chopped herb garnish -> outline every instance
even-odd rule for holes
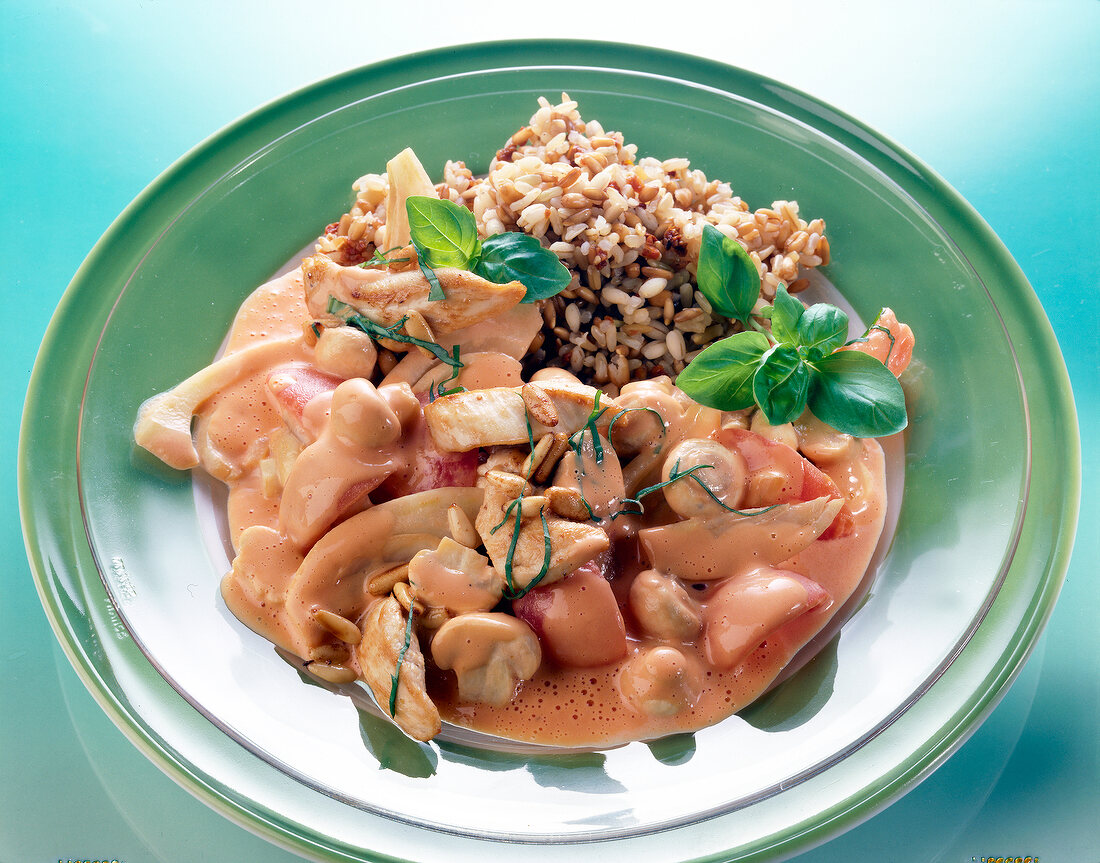
[[[662,489],[682,479],[689,478],[696,482],[717,504],[727,511],[735,514],[749,516],[759,514],[774,508],[773,506],[753,511],[742,511],[729,506],[719,499],[712,489],[699,477],[695,475],[696,471],[715,467],[709,464],[703,464],[695,465],[683,471],[679,471],[680,459],[674,465],[668,480],[647,487],[639,491],[634,498],[624,498],[622,503],[635,505],[639,508],[635,510],[622,509],[612,515],[612,519],[622,515],[639,515],[644,513],[644,507],[640,500],[651,493]]]
[[[418,257],[419,267],[422,273],[429,284],[429,290],[428,299],[432,301],[441,301],[446,299],[446,296],[442,289],[437,276],[433,269],[419,256],[419,248],[418,250]]]
[[[413,623],[413,614],[411,608],[408,613],[404,636],[404,642],[399,653],[395,669],[391,677],[391,685],[388,708],[391,717],[394,717],[396,712],[396,702],[398,693],[400,670],[407,652],[411,644]]]
[[[524,405],[524,412],[525,422],[529,445],[531,452],[533,452],[535,448],[535,443],[533,435],[533,429],[529,412],[527,406],[526,400],[524,400],[522,394],[518,393]]]
[[[454,347],[452,356],[455,362],[451,367],[451,375],[447,378],[437,383],[430,384],[428,392],[429,402],[434,402],[437,398],[459,392],[463,392],[467,389],[462,386],[456,386],[452,388],[445,388],[445,385],[457,379],[463,366],[460,360],[460,347],[457,343]]]
[[[648,407],[623,408],[612,418],[608,425],[607,434],[608,440],[611,441],[612,435],[612,429],[616,421],[623,416],[633,412],[642,411],[652,413],[657,419],[660,425],[662,438],[667,435],[667,426],[662,416],[655,408]],[[659,452],[664,443],[655,450]]]
[[[522,590],[515,587],[513,576],[513,562],[522,526],[522,503],[524,495],[522,493],[504,508],[503,519],[491,529],[489,533],[494,534],[507,523],[514,513],[513,534],[510,541],[504,564],[504,571],[506,586],[503,592],[504,598],[517,599],[525,595],[544,579],[549,569],[552,551],[549,530],[544,507],[540,509],[539,513],[542,525],[544,542],[544,560],[539,573]]]
[[[621,503],[637,505],[638,509],[634,510],[623,509],[613,514],[612,518],[629,514],[642,514],[645,510],[640,500],[651,493],[662,489],[694,473],[695,471],[713,467],[713,465],[702,464],[694,466],[683,472],[679,471],[680,460],[677,460],[668,480],[646,487],[637,492],[636,496],[632,498],[624,498]]]
[[[607,408],[600,408],[601,391],[597,390],[594,401],[594,406],[589,416],[580,430],[570,437],[569,442],[578,459],[578,467],[583,474],[583,460],[582,451],[585,432],[592,434],[593,446],[597,464],[602,464],[604,454],[596,424],[600,417],[606,412]]]
[[[506,588],[503,593],[506,598],[513,600],[521,598],[537,586],[545,577],[548,573],[552,554],[551,540],[544,507],[539,512],[543,533],[544,547],[544,556],[542,565],[538,574],[523,588],[517,590],[514,584],[512,571],[513,559],[521,527],[522,510],[517,506],[516,511],[514,532],[505,563]]]
[[[330,297],[327,309],[329,313],[343,316],[346,323],[366,333],[375,339],[388,338],[398,342],[407,343],[424,348],[455,370],[460,369],[464,366],[459,359],[459,346],[455,345],[451,352],[436,343],[411,336],[401,330],[409,318],[406,316],[389,326],[380,325],[357,313],[353,307]],[[448,380],[456,378],[457,374]]]
[[[845,343],[846,346],[867,342],[872,331],[879,331],[885,333],[891,343],[884,364],[889,362],[896,344],[896,339],[890,329],[878,323],[885,309],[881,309],[872,323],[861,336],[851,340]]]
[[[592,509],[592,508],[582,493],[578,493],[581,501],[589,515],[589,519],[593,521],[597,521],[599,520]]]
[[[508,519],[508,510],[515,509],[515,524],[506,557],[504,567],[506,582],[505,595],[511,597],[515,592],[513,580],[513,561],[520,534],[522,517],[521,496],[515,499],[505,512],[505,519],[493,529],[492,533]]]
[[[523,497],[522,492],[519,497],[510,502],[507,507],[503,510],[503,519],[495,525],[490,531],[491,535],[495,534],[506,523],[514,508],[515,508],[521,504]]]
[[[361,268],[377,268],[388,267],[394,264],[401,263],[406,263],[412,260],[408,257],[391,258],[387,257],[393,252],[398,250],[404,247],[393,247],[393,248],[383,251],[376,248],[371,256],[368,260],[361,262],[358,266]]]

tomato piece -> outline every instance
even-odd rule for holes
[[[882,361],[895,376],[900,376],[910,363],[915,345],[915,337],[911,328],[899,321],[891,308],[884,308],[874,326],[868,334],[865,341],[840,348],[839,350],[854,350],[866,353]]]
[[[512,603],[514,614],[528,624],[539,638],[546,652],[562,665],[570,667],[594,667],[622,659],[627,653],[625,624],[610,582],[603,577],[598,567],[587,564],[554,584],[535,588]]]
[[[389,476],[384,484],[386,492],[393,497],[397,497],[438,488],[469,487],[475,485],[478,460],[476,449],[462,454],[421,448],[415,459]]]
[[[721,585],[707,603],[704,613],[704,646],[706,658],[714,667],[727,670],[739,664],[770,635],[786,623],[829,600],[829,594],[819,584],[797,573],[766,567],[731,579]]]
[[[748,506],[761,506],[784,503],[794,503],[812,500],[820,497],[843,498],[835,482],[815,465],[790,447],[745,429],[725,428],[719,433],[718,441],[744,458],[748,470],[747,489],[761,488],[766,496],[764,500],[749,500]],[[854,527],[854,517],[846,501],[831,524],[821,535],[821,540],[850,535]]]
[[[396,497],[437,488],[474,486],[477,478],[478,450],[474,449],[466,452],[452,452],[441,449],[436,445],[421,412],[410,422],[406,422],[403,427],[402,448],[413,457],[404,460],[403,466],[393,472],[383,484],[382,490],[389,496]],[[423,403],[427,395],[418,395]]]
[[[315,428],[305,415],[306,407],[315,397],[330,394],[343,380],[308,366],[294,366],[274,370],[266,379],[266,387],[281,418],[288,429],[300,443],[307,445],[316,440],[321,428]],[[317,416],[314,421],[323,421],[323,416]]]

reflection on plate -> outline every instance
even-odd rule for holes
[[[711,854],[738,860],[797,850],[871,814],[933,768],[983,717],[1018,669],[1050,610],[1064,571],[1076,505],[1062,478],[1078,476],[1073,422],[1029,424],[1028,416],[1073,418],[1064,367],[1035,297],[999,242],[957,195],[907,154],[824,105],[756,76],[693,58],[590,42],[487,45],[420,55],[353,72],[290,96],[239,122],[179,162],[134,203],[104,237],[69,289],[45,341],[28,397],[21,454],[21,495],[28,546],[45,606],[70,658],[113,719],[164,769],[212,805],[250,827],[320,859],[474,859],[507,850],[502,841],[525,842],[533,860],[576,856],[576,844],[615,838],[599,852],[617,859],[669,860]],[[904,496],[896,536],[863,603],[815,659],[741,715],[698,733],[598,753],[522,754],[453,736],[430,746],[413,744],[353,699],[304,681],[267,643],[239,625],[217,598],[225,553],[210,545],[201,490],[132,449],[129,428],[138,404],[210,360],[241,298],[346,206],[349,179],[380,168],[395,149],[411,144],[431,171],[458,153],[478,172],[539,95],[564,91],[651,156],[682,155],[753,202],[791,198],[828,223],[834,259],[826,274],[864,318],[888,302],[920,335],[923,386],[910,405]],[[57,414],[57,389],[70,398]]]

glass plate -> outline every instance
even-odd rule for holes
[[[29,554],[44,606],[73,664],[114,721],[169,775],[241,824],[316,859],[490,859],[523,842],[530,859],[567,859],[591,842],[615,860],[760,859],[798,850],[864,819],[928,773],[974,729],[1018,670],[1050,612],[1068,560],[1080,483],[1076,425],[1064,363],[1035,295],[994,234],[943,181],[895,145],[813,98],[740,70],[680,55],[612,44],[514,41],[429,52],[357,70],[299,91],[242,119],[183,157],[121,215],[76,275],[46,335],[28,393],[21,444],[20,495]],[[429,746],[411,743],[353,697],[305,682],[270,646],[227,613],[216,590],[225,565],[207,489],[133,449],[130,429],[139,404],[211,360],[241,299],[348,206],[351,181],[409,145],[437,175],[446,158],[463,159],[477,173],[544,96],[565,92],[579,102],[582,115],[623,133],[642,155],[683,156],[757,207],[794,198],[805,214],[826,219],[833,257],[826,275],[865,319],[887,304],[917,331],[922,372],[911,396],[904,493],[896,534],[860,607],[813,660],[741,715],[697,733],[595,753],[521,751],[454,734]]]

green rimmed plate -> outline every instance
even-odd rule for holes
[[[958,196],[907,154],[814,99],[743,72],[684,56],[592,43],[507,43],[431,53],[360,70],[309,88],[251,115],[183,158],[121,216],[75,278],[46,337],[26,404],[20,478],[25,531],[43,602],[67,653],[106,711],[164,770],[204,799],[251,828],[317,858],[467,859],[508,853],[507,841],[525,842],[535,860],[578,854],[576,845],[615,839],[599,853],[625,859],[752,858],[796,851],[868,816],[936,766],[984,716],[1020,665],[1050,610],[1067,560],[1076,507],[1078,466],[1073,410],[1062,360],[1035,297],[999,242]],[[888,303],[918,330],[926,375],[915,403],[898,533],[869,597],[818,659],[744,715],[690,737],[592,755],[512,755],[450,741],[428,748],[409,745],[346,698],[305,684],[219,605],[215,588],[224,563],[206,528],[215,506],[187,478],[159,470],[131,449],[129,429],[138,404],[210,360],[239,301],[347,205],[349,181],[411,144],[431,168],[460,157],[478,171],[542,96],[564,91],[650,156],[685,155],[711,176],[726,178],[754,206],[790,197],[827,222],[835,259],[827,274],[864,317]]]

